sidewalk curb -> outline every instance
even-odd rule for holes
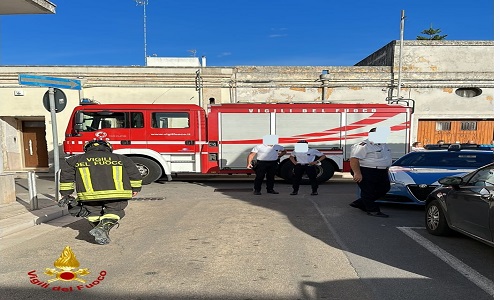
[[[67,208],[62,208],[56,205],[48,207],[39,210],[28,212],[11,217],[0,221],[0,238],[2,238],[9,235],[40,224],[49,222],[50,221],[64,216],[68,214]]]

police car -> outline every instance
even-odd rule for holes
[[[412,152],[407,154],[395,161],[389,169],[389,176],[391,184],[391,189],[384,197],[376,202],[389,203],[395,203],[419,205],[425,205],[426,198],[435,188],[439,186],[438,180],[444,177],[451,176],[462,176],[476,169],[493,162],[494,160],[492,147],[486,147],[456,144],[432,148],[425,150]]]

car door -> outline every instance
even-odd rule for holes
[[[494,199],[493,195],[494,191],[493,179],[494,173],[494,168],[493,165],[480,169],[466,182],[457,189],[450,191],[447,198],[448,215],[452,226],[457,229],[487,240],[492,240],[492,232]]]

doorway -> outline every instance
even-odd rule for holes
[[[48,167],[48,153],[47,149],[45,125],[44,121],[23,121],[22,124],[23,149],[24,157],[24,164],[25,168],[44,168]]]

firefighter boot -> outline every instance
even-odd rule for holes
[[[91,230],[89,232],[91,235],[95,237],[96,244],[97,243],[101,245],[109,244],[110,242],[109,232],[117,223],[118,225],[118,220],[112,219],[101,219],[97,225]]]

